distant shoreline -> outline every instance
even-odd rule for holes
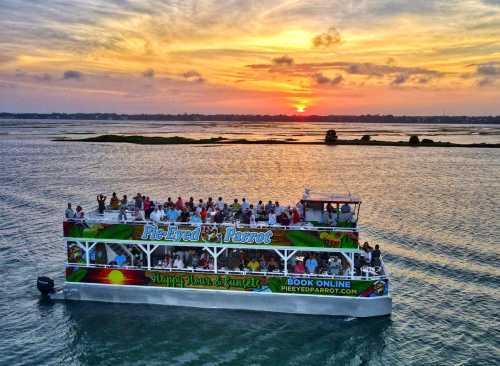
[[[226,145],[236,144],[259,145],[273,145],[277,144],[298,145],[322,145],[331,146],[340,145],[373,146],[426,147],[458,147],[481,148],[500,148],[500,143],[496,144],[479,143],[467,144],[461,144],[446,142],[429,142],[423,141],[416,145],[411,144],[407,141],[381,141],[373,140],[367,141],[355,139],[351,140],[343,140],[339,139],[334,142],[328,144],[322,141],[312,142],[291,141],[283,140],[275,140],[271,139],[263,140],[229,139],[221,137],[217,137],[205,139],[194,139],[177,136],[169,137],[151,137],[136,135],[100,135],[100,136],[78,139],[57,138],[52,141],[65,142],[85,142],[108,143],[127,143],[145,145]]]
[[[403,116],[370,114],[366,115],[265,115],[256,114],[254,115],[244,114],[131,114],[97,113],[6,113],[0,113],[0,119],[23,119],[46,120],[87,120],[110,121],[163,121],[216,122],[319,122],[342,123],[377,123],[426,124],[500,124],[500,116]]]

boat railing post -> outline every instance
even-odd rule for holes
[[[354,275],[354,254],[352,251],[349,255],[351,260],[350,273],[350,274],[351,279]]]
[[[90,265],[90,261],[89,246],[88,242],[85,242],[85,250],[86,266],[88,267]]]
[[[146,245],[147,249],[146,253],[147,257],[147,266],[148,270],[151,270],[151,257],[150,244],[148,244]]]
[[[284,272],[285,276],[288,276],[288,251],[286,248],[284,251]]]

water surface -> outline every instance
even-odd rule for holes
[[[27,121],[19,127],[4,125],[0,139],[1,169],[0,182],[0,275],[3,280],[0,292],[0,364],[163,365],[302,365],[306,364],[331,365],[499,365],[500,205],[500,149],[427,148],[354,146],[286,146],[278,145],[144,146],[140,145],[51,142],[50,137],[79,130],[74,121],[62,121],[40,128]],[[391,317],[374,319],[354,319],[133,305],[85,303],[53,303],[40,301],[35,285],[37,275],[49,275],[61,284],[65,259],[61,219],[67,201],[93,208],[96,192],[133,194],[139,191],[156,198],[187,196],[206,199],[207,195],[268,200],[295,204],[306,186],[321,191],[350,191],[360,194],[364,201],[361,208],[362,229],[367,240],[381,246],[392,275],[393,313]],[[151,131],[140,123],[123,124],[125,129]],[[274,126],[272,133],[290,134],[287,126]],[[87,133],[100,133],[99,127],[93,122]],[[233,126],[224,130],[222,123],[217,128],[232,134]],[[403,133],[426,126],[409,126]]]

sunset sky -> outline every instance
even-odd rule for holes
[[[19,112],[220,113],[352,114],[373,113],[414,114],[462,114],[475,115],[500,114],[500,0],[417,0],[403,1],[373,0],[244,1],[68,0],[0,0],[0,111]]]

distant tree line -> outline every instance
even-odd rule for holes
[[[366,115],[289,115],[280,114],[278,115],[244,114],[127,114],[105,113],[50,113],[46,114],[34,113],[0,113],[0,119],[36,119],[55,120],[59,119],[72,120],[120,120],[143,121],[229,121],[254,122],[258,121],[279,122],[350,122],[373,123],[425,123],[434,124],[438,123],[455,124],[500,124],[500,116],[403,116],[370,114]]]

